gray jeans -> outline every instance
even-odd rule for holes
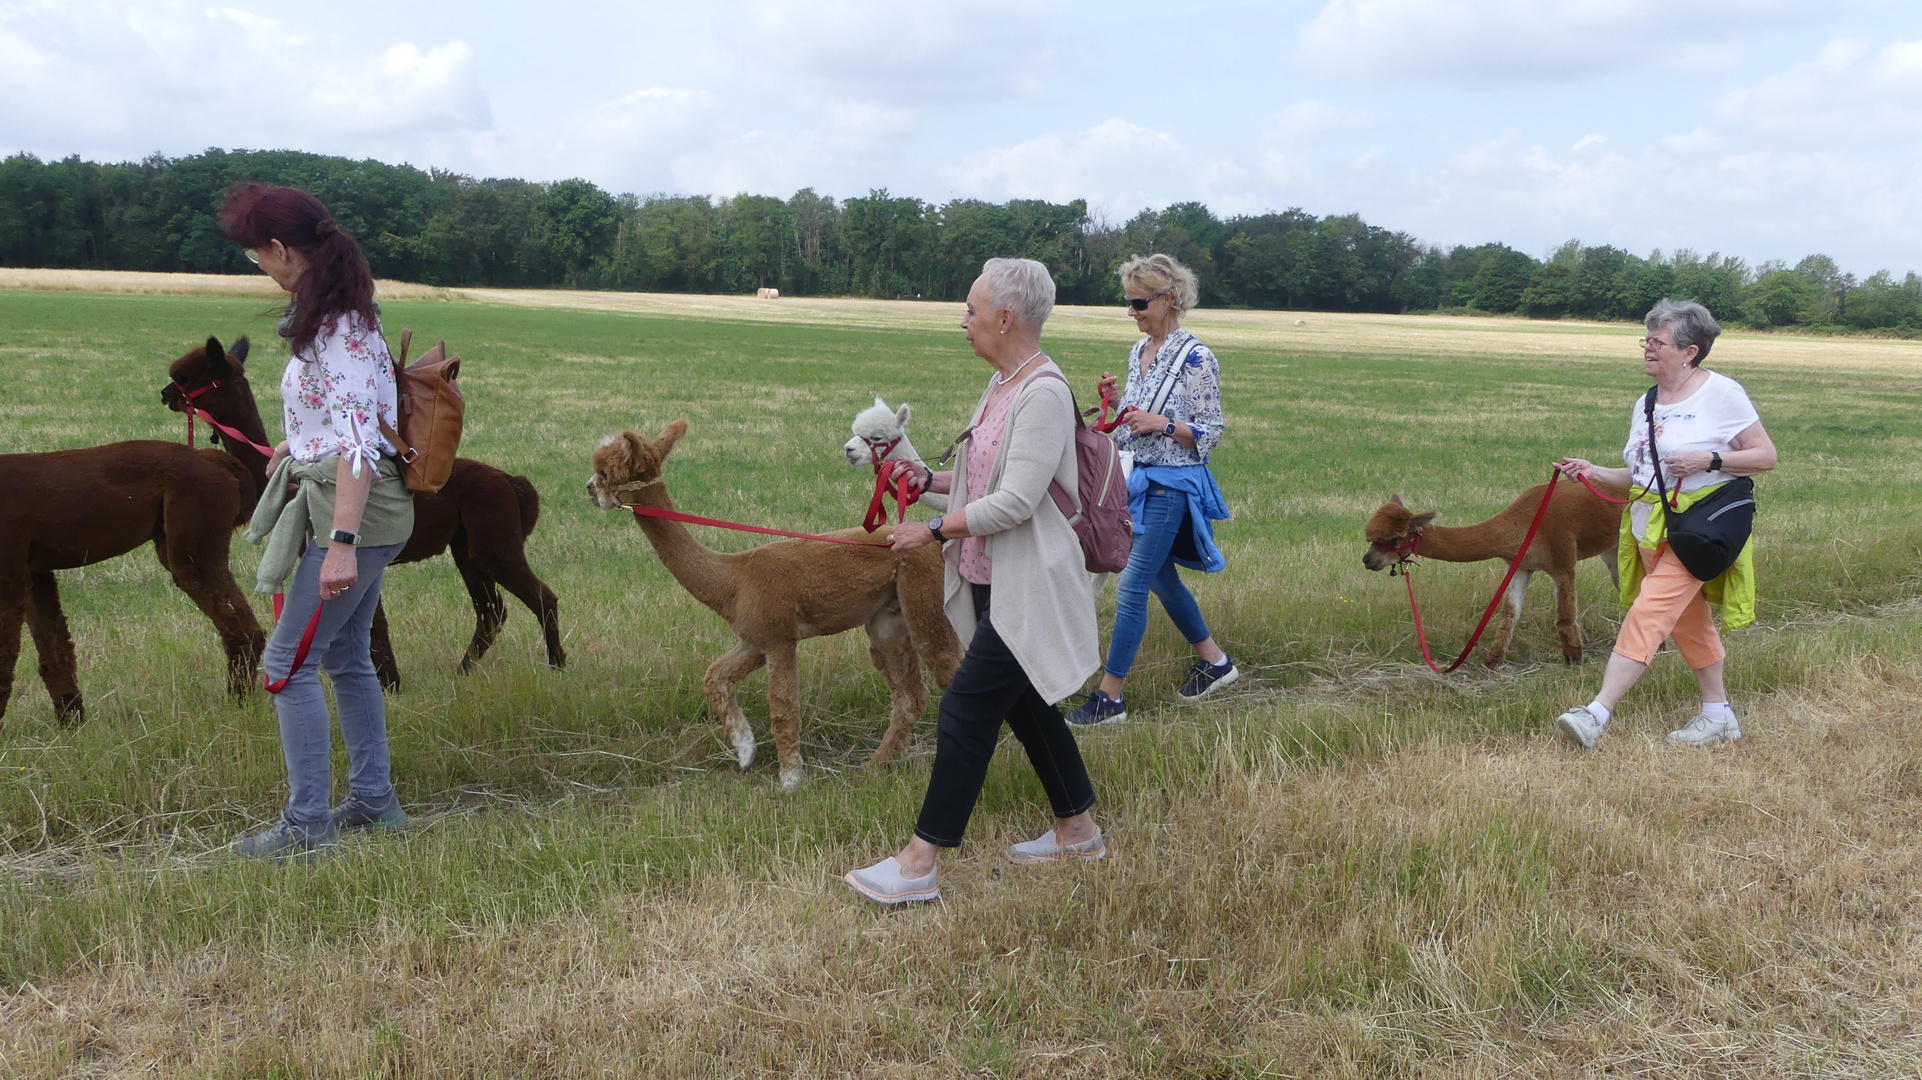
[[[331,719],[317,673],[324,667],[332,680],[350,766],[348,780],[353,792],[372,801],[384,800],[392,791],[383,694],[370,658],[370,628],[379,599],[384,570],[405,544],[357,548],[358,581],[350,591],[324,605],[309,654],[299,671],[287,674],[319,599],[319,575],[326,551],[310,540],[285,594],[282,614],[267,644],[262,664],[269,679],[289,678],[275,700],[290,790],[286,819],[301,826],[329,821],[331,789]]]

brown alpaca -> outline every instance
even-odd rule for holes
[[[556,595],[533,573],[526,560],[525,541],[538,521],[539,497],[531,482],[472,459],[458,458],[446,485],[438,492],[415,496],[415,530],[393,565],[423,561],[449,550],[469,592],[476,615],[476,628],[459,667],[468,672],[489,649],[508,614],[497,584],[522,601],[541,623],[550,666],[564,668]],[[250,343],[243,337],[226,353],[215,338],[172,363],[169,384],[161,390],[162,401],[173,411],[183,411],[182,394],[199,392],[192,403],[257,445],[270,445],[244,369]],[[383,607],[377,607],[370,635],[372,659],[382,686],[398,691],[400,678]],[[267,458],[256,449],[210,432],[246,468],[258,487],[265,483]]]
[[[1554,581],[1557,599],[1557,629],[1565,661],[1578,664],[1582,658],[1582,639],[1576,619],[1575,567],[1578,561],[1605,554],[1612,581],[1619,575],[1615,559],[1622,507],[1602,501],[1573,480],[1558,484],[1538,534],[1507,590],[1507,600],[1483,661],[1491,667],[1503,664],[1532,573],[1546,570]],[[1397,565],[1410,556],[1454,562],[1513,559],[1548,486],[1544,484],[1531,487],[1501,512],[1478,524],[1456,527],[1432,525],[1437,512],[1413,514],[1396,495],[1378,509],[1363,527],[1370,546],[1363,558],[1366,569],[1378,570]],[[1612,497],[1621,498],[1625,492],[1598,482]],[[1409,540],[1419,537],[1419,543],[1410,555]]]
[[[257,497],[257,483],[231,456],[215,450],[193,450],[176,443],[142,440],[55,452],[0,455],[0,536],[0,716],[11,695],[23,617],[30,627],[39,659],[39,672],[60,721],[73,725],[85,719],[73,644],[60,602],[55,572],[100,563],[151,541],[160,562],[176,583],[214,623],[226,653],[229,693],[242,697],[256,677],[266,637],[228,568],[232,529],[246,520]]]
[[[882,546],[856,546],[805,540],[782,540],[738,553],[719,553],[697,542],[680,523],[636,515],[636,521],[669,571],[691,595],[723,617],[740,642],[706,671],[705,684],[710,705],[722,721],[743,771],[752,764],[757,743],[736,696],[736,686],[763,663],[767,664],[770,722],[779,758],[781,788],[791,791],[803,776],[799,723],[798,641],[864,626],[870,638],[870,658],[889,686],[892,707],[886,735],[867,763],[872,768],[903,753],[913,724],[930,700],[918,669],[923,662],[943,690],[959,665],[962,648],[943,611],[943,566],[938,548],[930,546],[899,556]],[[636,505],[672,510],[661,475],[663,462],[687,430],[686,420],[676,419],[653,441],[630,430],[607,440],[595,451],[587,495],[605,511]],[[825,535],[867,540],[887,540],[891,528],[871,534],[855,528]]]

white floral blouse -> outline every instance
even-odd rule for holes
[[[317,461],[336,454],[351,462],[354,476],[358,476],[361,462],[376,464],[379,458],[398,452],[380,433],[381,420],[397,429],[397,393],[391,357],[377,323],[370,325],[356,312],[327,321],[307,350],[291,358],[279,383],[284,403],[284,423],[290,455],[303,462]]]
[[[1124,424],[1112,434],[1118,449],[1133,452],[1135,464],[1176,466],[1206,464],[1211,451],[1219,444],[1225,424],[1220,396],[1218,359],[1209,348],[1196,342],[1191,352],[1188,348],[1195,336],[1181,327],[1170,333],[1153,359],[1145,376],[1141,372],[1141,354],[1149,338],[1142,338],[1131,350],[1123,393],[1117,408],[1131,406],[1146,410],[1166,376],[1169,367],[1186,353],[1185,362],[1162,413],[1171,420],[1188,425],[1193,431],[1196,446],[1189,448],[1161,432],[1137,435]]]

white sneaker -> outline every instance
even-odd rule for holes
[[[1594,749],[1603,733],[1604,725],[1586,706],[1577,706],[1566,711],[1557,718],[1556,724],[1565,737],[1586,749]]]
[[[902,875],[896,857],[890,857],[876,864],[848,872],[843,878],[850,886],[867,898],[878,903],[892,905],[914,902],[925,902],[938,899],[937,873],[932,871],[923,878],[907,878]]]
[[[1681,728],[1668,733],[1667,738],[1674,743],[1696,746],[1704,746],[1719,742],[1739,740],[1742,736],[1738,721],[1731,715],[1727,720],[1711,718],[1706,714],[1699,714],[1690,720]]]
[[[1098,827],[1095,835],[1087,841],[1064,845],[1057,839],[1055,831],[1051,829],[1035,840],[1013,844],[1006,849],[1007,859],[1018,865],[1030,865],[1055,862],[1065,859],[1098,860],[1106,857],[1105,841]]]

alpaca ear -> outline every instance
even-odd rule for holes
[[[228,359],[232,362],[235,367],[243,367],[250,351],[250,341],[248,337],[244,336],[236,340],[227,352]]]
[[[204,347],[208,373],[214,379],[223,379],[230,375],[231,371],[227,362],[226,354],[217,338],[209,336]]]
[[[646,443],[642,436],[632,430],[626,430],[617,438],[616,443],[620,448],[624,464],[630,467],[638,467],[645,458],[646,452]]]
[[[1409,524],[1410,531],[1418,531],[1427,527],[1437,518],[1438,512],[1431,511],[1416,515],[1411,520]]]
[[[904,432],[911,417],[911,410],[909,405],[905,403],[895,412],[895,418],[898,424]]]
[[[877,395],[875,398],[873,407],[885,410],[887,409],[886,403],[881,396]]]
[[[1405,506],[1398,492],[1391,495],[1389,502],[1394,505],[1399,506]]]
[[[683,418],[677,418],[669,423],[654,441],[654,448],[657,460],[664,461],[687,431],[687,421]]]

